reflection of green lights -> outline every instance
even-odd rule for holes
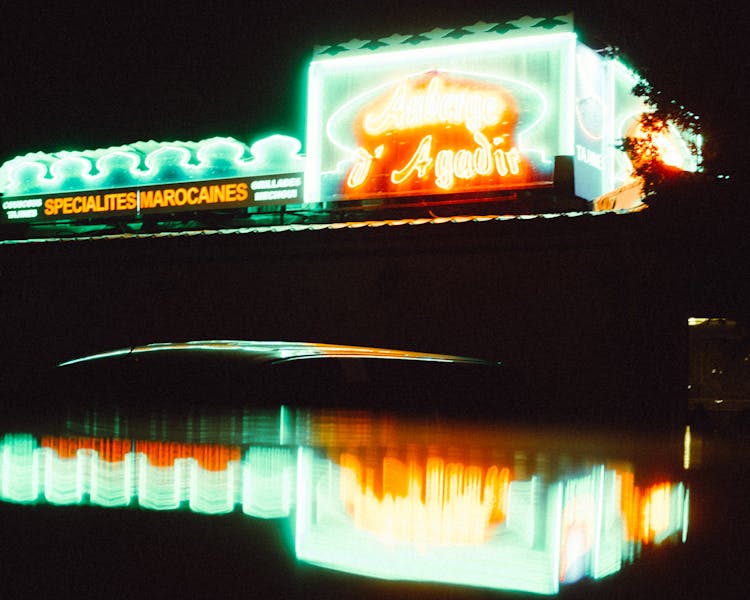
[[[245,515],[261,518],[290,518],[297,558],[308,563],[355,574],[380,578],[445,583],[542,594],[557,594],[561,583],[570,583],[586,576],[597,579],[613,574],[637,556],[640,539],[626,536],[621,474],[599,463],[578,477],[549,482],[538,476],[510,482],[506,517],[486,532],[482,540],[460,543],[440,543],[387,536],[373,524],[393,524],[398,521],[355,521],[350,504],[358,500],[342,493],[342,467],[311,447],[278,445],[250,446],[218,468],[203,451],[213,449],[219,455],[229,447],[193,444],[191,456],[179,453],[180,444],[94,438],[36,438],[27,434],[8,434],[0,439],[0,500],[26,504],[45,502],[60,505],[92,505],[106,507],[137,507],[158,510],[184,509],[210,515],[232,512],[239,507]],[[687,540],[689,492],[682,483],[663,485],[670,492],[662,500],[669,517],[660,521],[654,542]],[[455,527],[451,511],[421,512],[418,498],[410,510],[416,518],[428,517],[435,527]],[[381,506],[387,510],[394,497],[384,496]],[[202,456],[215,466],[209,469],[195,457]],[[286,416],[282,410],[279,430],[285,427]]]
[[[311,452],[303,450],[297,463],[298,470],[296,542],[297,557],[306,562],[345,572],[379,578],[444,583],[546,594],[556,594],[559,586],[556,558],[559,554],[554,532],[559,530],[559,494],[554,492],[560,485],[555,483],[545,495],[538,479],[512,482],[509,494],[509,514],[506,524],[492,532],[484,543],[477,544],[443,545],[402,542],[386,539],[377,532],[355,527],[339,494],[340,469],[327,460],[316,456]]]
[[[7,501],[21,503],[32,503],[36,501],[39,495],[39,456],[37,452],[37,443],[33,436],[26,434],[6,434],[0,443],[0,499]]]
[[[61,457],[54,449],[41,446],[33,436],[26,434],[7,434],[0,443],[0,500],[17,503],[31,503],[44,502],[57,505],[92,505],[111,508],[132,506],[134,500],[140,508],[155,510],[173,510],[183,508],[202,514],[220,514],[230,512],[239,504],[245,514],[261,518],[277,518],[289,515],[294,493],[294,454],[290,448],[252,447],[241,461],[229,461],[226,469],[212,470],[204,468],[193,458],[178,458],[170,465],[153,465],[145,454],[131,450],[118,461],[107,461],[94,450],[82,448],[69,457]]]
[[[686,489],[685,491],[683,509],[682,532],[682,541],[684,544],[687,540],[689,523],[690,501],[690,490]]]
[[[295,461],[295,455],[291,448],[256,448],[249,449],[243,462],[242,481],[242,508],[244,513],[253,516],[263,518],[277,518],[289,516],[293,504],[296,474]]]

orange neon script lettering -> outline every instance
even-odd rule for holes
[[[472,132],[480,131],[485,128],[496,125],[505,109],[497,95],[463,89],[459,91],[446,91],[440,77],[432,77],[425,92],[408,93],[406,81],[398,86],[381,112],[366,114],[364,122],[364,130],[370,135],[377,135],[390,131],[400,131],[432,125],[462,125]]]

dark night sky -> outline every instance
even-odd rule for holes
[[[312,47],[356,38],[371,39],[397,33],[419,33],[430,29],[512,19],[523,15],[548,16],[574,11],[580,36],[593,47],[616,45],[647,72],[651,82],[698,113],[721,140],[726,157],[735,156],[744,122],[746,54],[739,49],[748,26],[748,12],[737,3],[684,2],[679,5],[641,0],[622,2],[489,2],[485,0],[381,1],[341,0],[277,0],[273,2],[186,2],[94,3],[83,9],[83,3],[4,3],[0,11],[0,40],[3,46],[0,73],[0,161],[34,150],[88,149],[144,140],[197,140],[216,135],[230,135],[248,142],[275,130],[303,138],[304,76]]]

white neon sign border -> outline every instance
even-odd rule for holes
[[[438,55],[450,53],[451,58],[461,55],[477,53],[486,48],[491,48],[496,52],[512,52],[514,48],[519,47],[529,50],[548,47],[564,49],[567,44],[574,49],[578,35],[574,32],[559,32],[524,36],[510,39],[488,40],[465,43],[447,43],[443,45],[409,49],[397,48],[383,52],[365,55],[323,58],[311,61],[308,68],[307,125],[306,129],[307,149],[307,163],[305,171],[305,203],[313,203],[325,201],[320,197],[320,180],[323,173],[338,173],[346,160],[338,162],[335,171],[322,171],[322,129],[323,103],[322,92],[323,80],[326,76],[342,69],[350,70],[353,64],[362,63],[367,64],[374,63],[385,67],[387,63],[414,60],[430,54]],[[524,147],[522,151],[538,153],[542,162],[546,163],[550,162],[544,151]],[[568,80],[575,75],[575,66],[568,66]],[[569,142],[572,148],[572,125],[571,134],[558,142]],[[522,131],[519,135],[519,146],[521,142]],[[561,97],[565,94],[564,90],[560,90]],[[547,99],[543,96],[546,105]]]

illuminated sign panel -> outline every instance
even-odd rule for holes
[[[414,36],[394,36],[368,42],[354,40],[318,51],[309,68],[306,191],[306,202],[419,197],[428,201],[447,194],[462,194],[464,198],[522,188],[553,187],[555,156],[572,156],[574,167],[575,196],[592,201],[633,182],[633,166],[618,146],[622,138],[639,135],[638,118],[650,108],[632,90],[640,78],[627,67],[577,42],[569,15],[549,20],[528,17],[502,24],[481,23],[452,30],[435,30]],[[665,163],[684,170],[696,171],[698,165],[682,133],[671,127],[655,141]],[[640,203],[640,189],[632,204]]]
[[[75,221],[118,217],[129,218],[150,214],[206,210],[222,210],[267,205],[299,204],[303,202],[304,158],[299,155],[301,144],[297,139],[273,134],[248,146],[231,138],[213,138],[197,142],[138,142],[125,146],[80,152],[36,153],[16,158],[0,165],[0,189],[4,196],[0,205],[0,222]]]
[[[217,210],[235,209],[270,203],[277,204],[302,203],[303,173],[293,173],[275,176],[187,182],[167,185],[119,188],[114,190],[87,190],[80,192],[8,199],[1,202],[0,221],[49,221],[111,218],[163,213],[175,213],[208,209]]]
[[[456,193],[475,193],[552,184],[554,155],[573,153],[573,137],[569,114],[572,109],[569,92],[573,79],[575,35],[567,31],[506,39],[497,36],[457,44],[449,38],[429,47],[391,49],[387,52],[318,58],[311,64],[309,74],[306,201],[348,200]]]
[[[650,108],[632,92],[640,77],[622,64],[578,43],[571,14],[548,18],[525,17],[502,23],[485,23],[367,41],[357,40],[316,49],[308,73],[306,156],[299,140],[276,134],[247,145],[233,138],[218,137],[196,142],[144,142],[93,150],[26,154],[0,164],[0,223],[71,222],[105,218],[137,219],[149,214],[231,209],[303,203],[328,210],[333,203],[356,201],[369,207],[386,206],[391,199],[407,199],[412,205],[446,200],[469,203],[480,198],[512,198],[515,190],[541,188],[558,195],[563,186],[554,187],[556,156],[573,157],[574,196],[593,202],[594,210],[634,207],[642,202],[641,179],[634,179],[631,159],[617,147],[622,138],[648,136],[663,162],[682,170],[696,171],[700,139],[690,139],[670,125],[656,135],[640,129],[640,117]]]
[[[577,44],[576,49],[575,122],[575,147],[574,158],[575,180],[575,195],[588,199],[596,198],[611,188],[611,168],[615,146],[611,128],[611,95],[608,85],[607,63],[596,53],[582,44]]]

